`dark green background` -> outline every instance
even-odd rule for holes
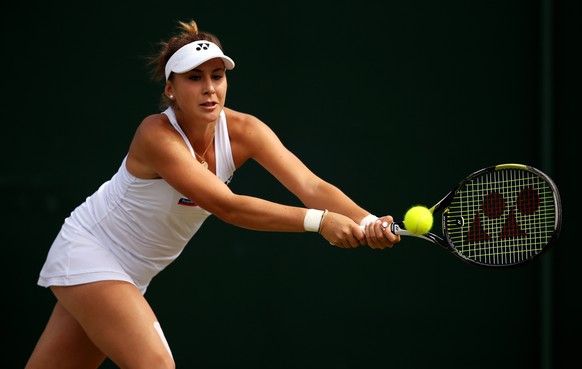
[[[401,217],[411,204],[433,204],[461,178],[482,167],[511,161],[530,164],[548,172],[560,188],[564,205],[564,228],[557,247],[543,261],[513,270],[490,270],[467,265],[446,252],[421,240],[406,239],[392,250],[342,250],[331,247],[319,235],[251,232],[210,219],[179,259],[153,281],[146,295],[157,313],[179,368],[565,368],[578,361],[582,334],[579,261],[582,254],[575,228],[581,220],[574,179],[581,155],[575,129],[580,122],[580,2],[576,0],[405,1],[171,2],[160,1],[104,2],[14,2],[1,12],[3,90],[1,146],[2,246],[5,260],[3,298],[5,340],[0,362],[2,368],[22,368],[45,324],[55,300],[48,290],[36,286],[39,269],[64,218],[118,168],[137,126],[146,115],[156,112],[162,85],[149,82],[143,57],[157,51],[156,43],[169,37],[179,20],[197,19],[201,28],[219,35],[227,54],[238,63],[229,76],[228,106],[258,116],[277,132],[284,143],[318,174],[333,183],[373,213]],[[256,164],[250,163],[235,173],[232,190],[290,204],[299,203]]]

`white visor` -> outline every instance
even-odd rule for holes
[[[166,64],[165,69],[166,81],[172,72],[179,73],[184,73],[193,69],[207,61],[216,58],[221,58],[223,61],[227,70],[232,70],[235,65],[234,61],[223,53],[221,49],[215,44],[209,41],[201,40],[187,44],[176,51],[170,58]]]

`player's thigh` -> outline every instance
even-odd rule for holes
[[[66,369],[89,368],[98,368],[101,363],[105,360],[105,356],[93,343],[87,336],[85,332],[76,320],[64,309],[60,303],[57,303],[41,336],[27,364],[26,369]]]
[[[136,287],[130,283],[119,281],[102,281],[75,286],[61,287],[52,287],[53,291],[61,303],[76,319],[96,346],[106,355],[119,366],[127,368],[173,368],[174,364],[171,354],[159,327],[156,316],[145,299]]]

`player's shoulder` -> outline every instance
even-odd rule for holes
[[[267,125],[260,119],[254,115],[238,111],[228,108],[224,108],[224,110],[226,117],[228,128],[230,134],[242,133],[246,133],[248,134],[252,132],[261,131],[267,129]]]
[[[156,131],[167,130],[171,128],[171,124],[169,119],[167,115],[162,113],[158,113],[154,114],[150,114],[143,119],[139,125],[138,130],[152,130]]]
[[[227,108],[226,107],[223,109],[226,116],[227,123],[240,124],[255,124],[261,121],[257,117],[251,114],[246,113],[234,110],[235,109]]]
[[[139,125],[136,131],[136,136],[141,138],[155,140],[164,136],[174,136],[176,131],[172,129],[171,124],[167,116],[167,115],[161,113],[148,115],[144,118]]]
[[[167,127],[170,123],[169,119],[166,114],[161,113],[157,113],[155,114],[151,114],[145,117],[142,121],[140,125],[140,127],[145,126],[145,127],[149,127],[153,126],[154,127],[158,126],[163,127]]]

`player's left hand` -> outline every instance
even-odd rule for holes
[[[390,224],[393,223],[393,218],[390,216],[385,216],[380,218],[374,222],[370,222],[365,226],[364,231],[366,238],[367,243],[371,248],[376,249],[392,248],[396,243],[400,242],[400,236],[391,232],[390,229]]]

